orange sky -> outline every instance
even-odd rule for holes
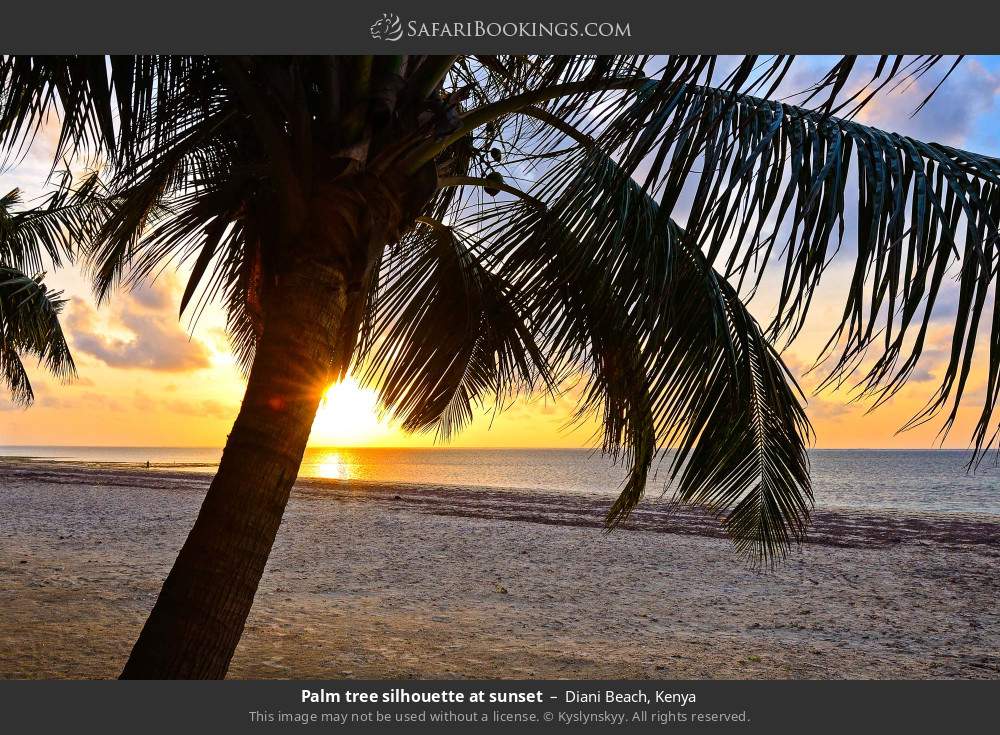
[[[244,384],[232,360],[219,309],[209,309],[191,334],[176,316],[185,274],[169,272],[136,292],[118,294],[98,310],[83,276],[76,268],[49,275],[50,284],[65,289],[71,300],[64,321],[81,376],[72,384],[62,385],[39,370],[31,371],[38,401],[27,411],[13,407],[0,393],[0,445],[222,446],[238,407]],[[894,431],[922,406],[937,384],[950,334],[944,322],[931,333],[926,356],[915,378],[898,397],[873,414],[865,416],[865,405],[849,404],[847,391],[810,396],[808,412],[815,425],[818,447],[932,447],[938,423],[897,436]],[[949,85],[969,98],[935,97],[915,123],[907,122],[912,106],[883,104],[866,112],[867,122],[897,130],[911,124],[914,136],[937,139],[988,153],[997,153],[993,141],[976,132],[982,119],[997,119],[994,100],[1000,87],[999,72],[974,60],[959,68]],[[554,402],[540,396],[521,399],[497,416],[487,409],[452,445],[470,447],[592,447],[596,422],[590,421],[571,433],[564,430],[574,409],[571,396]],[[373,416],[371,396],[355,390],[342,394],[340,403],[349,407],[338,412],[336,400],[324,407],[314,430],[313,445],[432,446],[434,435],[409,436]],[[839,291],[846,281],[846,268],[835,266],[813,309],[813,316],[802,338],[784,355],[790,367],[800,377],[828,336],[842,305]],[[49,169],[50,139],[42,138],[25,161],[0,177],[0,194],[16,186],[35,193]],[[977,414],[975,402],[982,392],[983,368],[981,364],[970,383],[968,404],[944,446],[965,447]],[[769,314],[765,297],[751,307],[763,322]],[[954,117],[963,104],[969,107],[972,121]],[[806,375],[801,384],[809,393],[818,380]],[[909,98],[924,94],[918,86]]]
[[[31,371],[38,401],[29,410],[20,410],[0,401],[0,444],[29,444],[139,446],[219,446],[224,441],[241,399],[244,383],[233,361],[219,310],[209,310],[190,335],[176,316],[182,286],[181,277],[171,272],[136,292],[120,294],[98,310],[89,296],[84,279],[76,272],[62,272],[52,279],[73,297],[64,319],[81,377],[65,386],[38,370]],[[921,406],[933,389],[949,333],[944,326],[932,333],[925,368],[892,402],[866,417],[865,405],[849,404],[847,390],[809,397],[808,412],[817,430],[817,447],[924,447],[933,445],[937,424],[896,436],[894,431]],[[574,410],[571,395],[554,402],[543,395],[519,400],[498,415],[486,410],[451,446],[480,447],[572,447],[593,445],[594,420],[573,431],[564,430]],[[433,446],[433,434],[408,435],[375,416],[373,395],[354,389],[333,396],[322,409],[313,436],[313,445],[370,446]],[[838,302],[831,295],[826,303],[820,298],[810,328],[784,357],[809,393],[818,379],[803,374],[827,335]],[[975,416],[974,405],[965,412],[945,446],[964,447]],[[983,379],[981,369],[971,382],[973,399]]]

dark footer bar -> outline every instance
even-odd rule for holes
[[[0,731],[15,733],[72,732],[78,729],[106,733],[261,733],[344,730],[348,732],[441,732],[544,732],[562,729],[629,732],[709,732],[730,731],[778,733],[955,732],[996,732],[1000,682],[827,682],[811,681],[753,682],[513,681],[396,681],[48,682],[11,681],[0,683]]]

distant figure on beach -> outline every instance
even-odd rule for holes
[[[148,470],[150,467],[150,462],[147,460],[145,464],[145,466]]]

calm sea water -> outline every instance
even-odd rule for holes
[[[341,449],[308,449],[300,472],[303,476],[372,481],[486,486],[609,495],[615,491],[624,476],[623,469],[589,450],[421,449],[345,448]],[[967,453],[959,450],[814,450],[811,455],[816,506],[828,508],[882,509],[1000,515],[1000,469],[987,460],[973,475],[966,472]],[[30,456],[73,461],[143,465],[148,461],[153,468],[211,473],[222,450],[202,448],[168,448],[0,446],[0,456]],[[663,492],[663,475],[650,483],[649,492]]]

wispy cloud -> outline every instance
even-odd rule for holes
[[[928,104],[917,114],[913,114],[916,107],[934,88],[938,81],[937,77],[925,76],[904,91],[876,97],[859,115],[859,121],[887,130],[904,133],[914,138],[957,146],[967,146],[979,119],[995,109],[997,96],[1000,91],[1000,74],[988,69],[975,59],[967,59],[936,92]]]

